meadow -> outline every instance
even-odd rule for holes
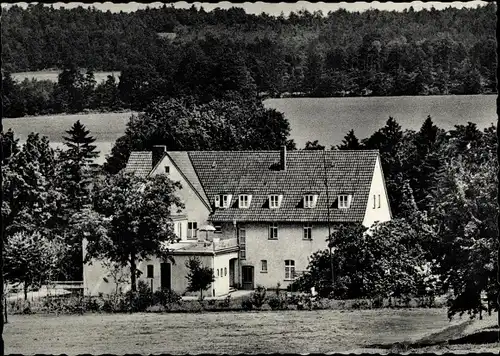
[[[496,95],[467,95],[459,96],[381,97],[345,98],[297,98],[269,99],[264,102],[265,106],[283,112],[290,123],[292,137],[300,148],[304,147],[306,142],[317,140],[322,144],[327,146],[340,144],[344,136],[349,130],[354,129],[358,139],[368,137],[384,125],[390,115],[394,117],[404,129],[418,130],[428,115],[432,117],[434,122],[440,127],[448,130],[459,124],[465,124],[469,121],[476,123],[480,130],[497,122],[496,107]],[[132,112],[84,114],[72,115],[56,115],[3,119],[4,129],[12,128],[20,139],[24,140],[30,132],[36,132],[48,136],[54,147],[59,146],[65,131],[78,119],[88,128],[97,140],[96,144],[101,153],[97,162],[102,163],[110,152],[115,140],[123,134]]]
[[[467,319],[448,321],[445,309],[379,309],[375,310],[336,310],[232,312],[171,314],[141,313],[129,314],[43,315],[11,315],[4,329],[5,352],[9,354],[63,353],[68,354],[128,354],[132,353],[149,354],[167,353],[178,354],[215,353],[219,354],[250,353],[312,353],[345,352],[369,348],[375,344],[411,343],[448,328],[463,325]]]

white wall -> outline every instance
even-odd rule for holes
[[[212,287],[215,291],[216,296],[224,295],[229,293],[230,283],[230,259],[237,258],[239,253],[233,252],[229,253],[220,254],[216,255],[214,261],[214,267],[215,280]],[[217,274],[217,270],[219,270],[219,275]],[[234,268],[238,268],[237,266]]]
[[[369,195],[365,214],[363,222],[363,226],[370,227],[375,221],[382,222],[388,221],[391,219],[391,215],[388,196],[385,187],[383,173],[379,156],[376,162]],[[376,196],[376,203],[374,209],[373,202],[373,197]],[[378,195],[380,195],[380,208],[378,204]]]
[[[268,233],[269,223],[243,223],[238,226],[245,226],[246,230],[246,259],[241,261],[241,266],[249,265],[254,266],[254,281],[255,287],[261,285],[267,288],[275,288],[279,281],[282,289],[292,282],[285,280],[285,260],[295,260],[295,271],[302,271],[306,270],[310,256],[317,251],[327,249],[327,244],[328,228],[327,224],[313,224],[312,240],[303,240],[303,224],[299,223],[284,223],[278,224],[278,240],[268,240]],[[261,272],[261,260],[267,260],[267,273]]]
[[[173,181],[181,183],[182,187],[177,193],[177,194],[185,206],[183,213],[187,215],[187,220],[183,227],[182,236],[182,240],[187,240],[187,222],[197,222],[199,228],[207,223],[210,211],[200,198],[181,174],[167,155],[161,161],[151,175],[153,176],[157,174],[165,174],[165,165],[170,167],[168,176]]]

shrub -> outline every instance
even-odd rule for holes
[[[167,309],[171,308],[172,304],[179,304],[182,299],[180,295],[173,291],[168,289],[163,289],[156,291],[153,295],[153,305],[157,304],[161,305]]]
[[[229,308],[231,304],[231,295],[227,295],[225,299],[224,300],[220,302],[219,306],[222,308]]]
[[[148,307],[153,305],[153,295],[147,283],[142,280],[139,280],[138,287],[136,292],[128,291],[125,295],[125,300],[124,310],[120,311],[140,312],[144,312]]]
[[[251,298],[252,305],[256,308],[260,308],[264,304],[266,297],[266,290],[263,286],[258,286],[254,293],[252,293]]]
[[[248,297],[244,297],[241,302],[241,307],[242,305],[243,310],[252,310],[253,308],[253,304],[252,300]]]
[[[271,309],[273,310],[277,310],[284,309],[286,303],[285,302],[281,297],[272,295],[274,296],[272,296],[269,298],[268,303]]]

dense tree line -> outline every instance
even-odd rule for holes
[[[480,314],[483,310],[482,297],[486,296],[490,306],[497,305],[498,285],[496,281],[498,272],[497,206],[498,186],[497,137],[496,126],[491,126],[481,131],[471,122],[448,131],[438,128],[429,116],[424,122],[419,131],[403,130],[394,118],[389,118],[385,126],[366,139],[359,140],[351,130],[340,145],[331,149],[377,149],[380,153],[394,220],[378,227],[368,236],[362,237],[365,230],[362,226],[340,227],[333,237],[332,247],[336,248],[334,267],[338,273],[333,288],[331,284],[329,254],[328,250],[319,252],[313,256],[307,274],[296,283],[298,288],[306,289],[314,286],[323,293],[334,293],[337,297],[352,298],[400,297],[410,294],[425,296],[429,294],[450,293],[449,316],[467,311]],[[320,149],[324,147],[317,141],[307,143],[305,149]]]
[[[2,69],[8,72],[79,67],[87,69],[121,71],[120,83],[108,83],[109,88],[101,87],[99,92],[102,97],[93,101],[98,108],[107,106],[102,102],[118,96],[125,107],[143,108],[157,96],[179,97],[185,94],[196,95],[207,101],[219,96],[221,91],[240,90],[249,93],[255,92],[271,96],[293,95],[326,96],[468,94],[496,92],[496,74],[495,3],[474,9],[456,9],[391,12],[371,10],[360,13],[340,10],[326,14],[301,11],[285,16],[253,15],[236,8],[207,12],[202,9],[177,9],[167,6],[128,13],[101,12],[95,9],[59,9],[41,5],[31,5],[26,9],[14,6],[2,12]],[[20,86],[30,93],[51,91],[51,83],[26,82]],[[39,103],[41,94],[35,95],[33,106]]]

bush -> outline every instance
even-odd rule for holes
[[[138,287],[136,292],[128,291],[125,295],[125,303],[123,311],[136,312],[144,312],[148,307],[153,305],[153,295],[147,283],[142,280],[139,280]]]
[[[243,310],[252,310],[253,308],[253,304],[252,300],[248,297],[244,297],[241,302],[241,307],[242,305]]]
[[[251,298],[252,305],[256,308],[261,308],[264,303],[266,299],[266,290],[263,286],[258,286],[254,293],[252,293]]]
[[[174,291],[166,289],[162,289],[157,291],[153,294],[153,305],[159,304],[166,308],[166,309],[170,309],[173,304],[179,304],[182,299],[182,297]]]
[[[227,295],[225,299],[224,300],[220,302],[219,307],[224,308],[229,308],[231,304],[231,295]]]
[[[284,301],[281,297],[272,295],[274,296],[272,296],[269,298],[268,303],[271,309],[273,310],[277,310],[284,309],[284,305],[285,305]]]

